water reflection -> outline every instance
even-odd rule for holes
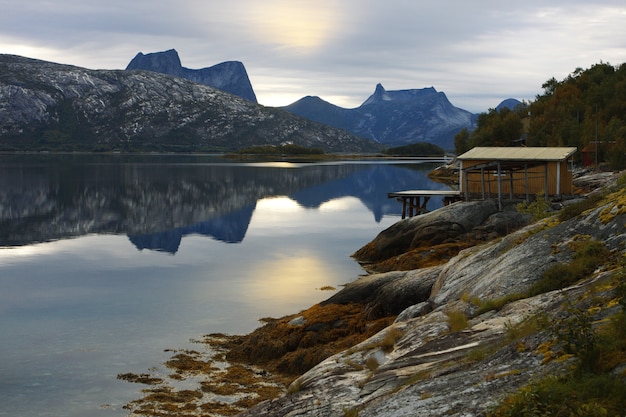
[[[286,169],[265,164],[234,164],[208,158],[180,157],[0,156],[0,358],[0,415],[23,416],[82,416],[125,417],[122,404],[140,396],[137,389],[115,379],[116,373],[142,372],[168,359],[165,348],[180,348],[183,342],[209,332],[246,333],[258,326],[257,318],[295,313],[329,297],[329,292],[318,290],[326,285],[338,288],[364,271],[348,256],[399,219],[400,203],[387,199],[386,192],[408,188],[433,188],[426,176],[429,165],[350,163],[291,165]]]
[[[92,234],[126,234],[136,248],[177,253],[183,237],[196,234],[207,236],[226,243],[239,243],[243,241],[259,200],[280,196],[289,198],[265,203],[277,205],[272,209],[279,211],[278,203],[316,209],[344,197],[353,197],[361,201],[373,214],[377,223],[386,214],[399,214],[400,205],[386,197],[387,192],[411,188],[441,189],[446,187],[431,182],[425,175],[432,165],[420,164],[395,164],[352,162],[316,164],[272,163],[232,164],[215,158],[199,157],[137,157],[51,156],[4,156],[0,161],[0,246],[19,246]],[[430,205],[441,204],[434,199]]]

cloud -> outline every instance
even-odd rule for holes
[[[578,67],[586,68],[601,61],[616,65],[626,62],[626,7],[621,0],[581,1],[547,1],[531,0],[523,2],[441,0],[437,2],[394,0],[379,1],[371,0],[231,0],[225,3],[217,0],[133,1],[110,0],[106,2],[68,0],[11,2],[4,0],[0,2],[0,51],[91,68],[124,68],[137,52],[149,53],[175,48],[179,53],[184,66],[201,69],[227,60],[238,60],[244,62],[260,102],[269,105],[286,105],[306,95],[316,95],[343,107],[356,107],[369,96],[379,81],[389,90],[433,87],[445,92],[455,105],[475,112],[484,111],[508,97],[530,100],[541,92],[541,83],[552,77],[562,79]]]

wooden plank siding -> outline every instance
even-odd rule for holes
[[[477,147],[457,157],[460,163],[459,176],[460,191],[464,194],[466,200],[477,198],[492,198],[497,197],[499,202],[504,198],[523,198],[527,200],[543,193],[546,199],[550,197],[560,197],[573,194],[573,177],[569,162],[576,149],[571,147],[565,148],[547,148]]]
[[[522,163],[513,167],[508,164],[501,164],[500,173],[501,179],[501,194],[510,195],[512,190],[513,196],[526,196],[527,193],[533,196],[545,192],[547,187],[547,196],[571,195],[573,191],[573,177],[567,161],[547,161],[539,165],[529,165]],[[484,186],[485,193],[492,196],[498,194],[498,173],[497,166],[489,165],[483,168],[479,168],[480,164],[484,166],[491,161],[463,161],[463,172],[466,177],[462,179],[467,186],[462,188],[473,195],[482,194]],[[546,169],[547,171],[547,182],[546,179]]]

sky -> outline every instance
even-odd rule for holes
[[[372,94],[379,82],[389,91],[432,87],[444,92],[453,105],[475,113],[487,111],[509,97],[530,101],[543,92],[541,84],[553,77],[561,81],[578,68],[586,69],[602,61],[616,66],[626,62],[626,2],[622,0],[528,0],[516,2],[497,0],[209,0],[0,0],[0,52],[94,69],[124,69],[138,52],[147,53],[176,49],[184,67],[198,69],[233,60],[243,62],[260,104],[268,106],[285,106],[309,94],[345,108],[356,108]]]

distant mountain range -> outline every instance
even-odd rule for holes
[[[454,137],[463,127],[472,130],[475,126],[476,115],[456,107],[451,104],[444,93],[431,88],[390,91],[385,90],[382,85],[378,84],[373,94],[359,108],[347,109],[335,106],[317,97],[306,97],[283,108],[300,116],[346,130],[360,137],[372,139],[385,145],[398,146],[418,142],[431,142],[445,149],[453,149]]]
[[[290,105],[280,108],[263,107],[256,103],[256,97],[244,66],[241,62],[231,61],[196,70],[183,67],[177,52],[173,50],[147,54],[139,53],[131,60],[125,71],[93,70],[10,55],[0,55],[0,150],[162,151],[175,152],[206,151],[232,151],[246,146],[291,143],[333,152],[376,152],[387,146],[399,146],[417,142],[429,142],[448,150],[454,149],[454,136],[462,129],[473,130],[478,116],[452,105],[443,92],[430,88],[388,91],[379,83],[373,94],[359,107],[352,109],[341,108],[316,97],[307,96]],[[521,102],[508,98],[498,106],[512,108]]]
[[[288,143],[323,149],[330,152],[377,152],[381,146],[370,140],[359,138],[345,131],[299,117],[283,110],[261,106],[246,99],[186,79],[149,71],[92,70],[10,55],[0,55],[0,150],[101,151],[150,151],[171,152],[230,151],[253,145],[276,145]]]
[[[292,113],[314,121],[345,130],[356,136],[373,140],[386,146],[400,146],[417,142],[429,142],[449,150],[454,149],[454,136],[463,128],[473,130],[476,126],[477,115],[452,105],[444,93],[437,91],[434,87],[419,89],[388,91],[379,83],[373,94],[359,107],[352,109],[339,107],[316,96],[308,96],[282,108]],[[126,70],[137,69],[148,70],[185,78],[229,92],[256,102],[256,97],[242,62],[225,62],[212,67],[199,70],[192,70],[182,67],[178,53],[173,49],[168,51],[145,54],[139,53],[129,64]],[[512,109],[522,102],[515,99],[506,99],[497,106],[497,110],[506,107]]]

